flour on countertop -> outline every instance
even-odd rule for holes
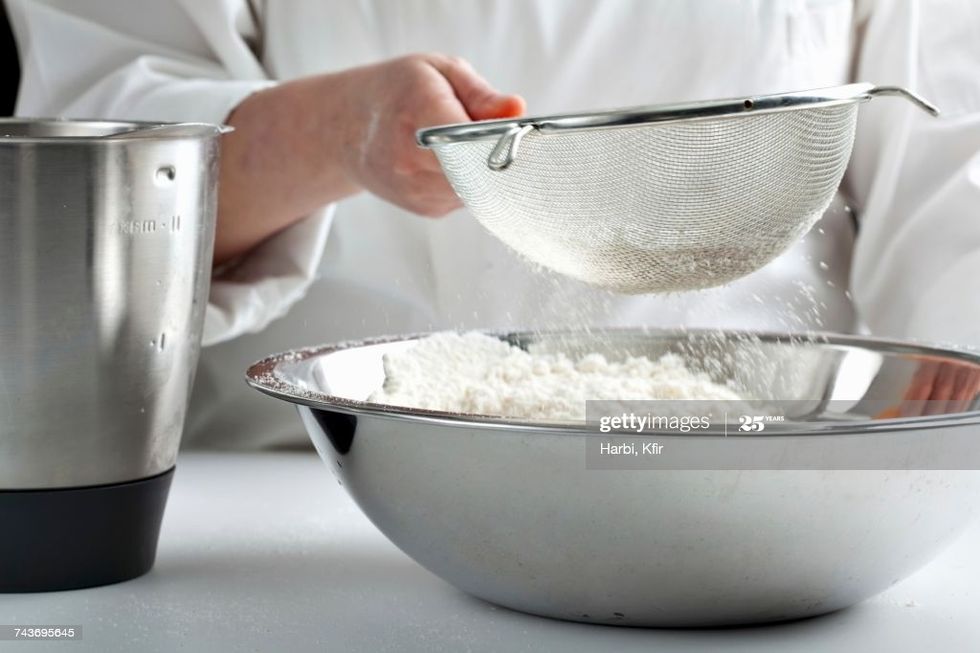
[[[445,331],[422,339],[410,350],[384,356],[385,385],[369,397],[370,402],[441,411],[554,421],[585,420],[585,400],[739,400],[740,396],[729,387],[713,382],[706,374],[691,371],[679,355],[669,353],[654,361],[646,357],[632,357],[620,362],[610,362],[600,353],[591,353],[574,360],[562,354],[534,354],[493,337],[475,332],[463,334]]]

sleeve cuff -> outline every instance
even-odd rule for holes
[[[255,248],[229,270],[216,276],[212,281],[203,334],[203,345],[207,346],[229,340],[242,334],[260,331],[274,320],[283,316],[294,303],[301,299],[315,278],[335,208],[331,205],[268,239]]]
[[[220,124],[225,121],[234,108],[251,95],[276,85],[275,80],[241,80],[194,77],[205,72],[202,68],[148,56],[141,58],[131,66],[121,71],[122,80],[115,80],[113,75],[106,79],[106,84],[112,88],[134,86],[138,88],[127,88],[125,104],[118,107],[110,107],[109,113],[123,115],[130,119],[155,120],[177,122],[209,122]],[[77,109],[72,109],[72,113],[78,113]]]

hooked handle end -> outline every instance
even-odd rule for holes
[[[507,169],[515,160],[521,141],[525,135],[535,128],[533,124],[526,124],[521,126],[515,126],[502,135],[495,145],[488,158],[487,164],[490,169],[496,171],[502,171]]]
[[[895,86],[876,86],[868,90],[868,94],[873,97],[878,95],[887,96],[896,96],[903,97],[910,101],[923,110],[935,117],[940,116],[940,109],[920,95],[903,87]]]

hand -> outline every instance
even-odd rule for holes
[[[980,392],[980,369],[971,364],[945,361],[923,360],[919,364],[899,405],[887,409],[875,417],[878,419],[946,414],[965,411],[971,409]]]
[[[435,125],[520,116],[525,109],[524,101],[518,96],[502,94],[496,91],[463,60],[436,54],[413,55],[350,71],[351,110],[341,151],[352,181],[364,189],[414,213],[434,217],[441,216],[460,206],[460,202],[445,178],[434,155],[416,145],[415,134],[418,129]]]
[[[233,110],[226,121],[236,130],[222,137],[218,219],[214,255],[217,265],[247,252],[259,243],[325,205],[366,190],[415,213],[439,217],[459,206],[459,202],[442,173],[434,155],[415,144],[415,130],[439,124],[518,116],[525,110],[522,98],[498,93],[463,60],[435,54],[408,56],[368,66],[289,81],[249,96]]]
[[[980,389],[980,371],[976,366],[966,363],[961,364],[942,361],[923,361],[916,372],[903,399],[903,416],[932,415],[966,411],[975,400]]]

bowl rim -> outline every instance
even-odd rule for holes
[[[271,380],[280,364],[294,364],[345,350],[415,340],[450,330],[398,335],[387,335],[298,348],[273,354],[257,361],[248,367],[245,376],[246,384],[264,394],[296,405],[329,412],[447,426],[503,430],[526,433],[565,433],[599,435],[597,430],[584,423],[533,421],[497,416],[449,412],[369,402],[303,390],[282,379]],[[891,338],[823,332],[784,332],[701,328],[693,329],[672,329],[625,327],[603,327],[602,332],[670,340],[690,339],[700,337],[717,338],[720,334],[727,339],[752,339],[767,343],[791,343],[805,341],[830,346],[859,348],[968,363],[980,367],[980,353],[961,348],[909,342]],[[886,418],[855,422],[812,422],[791,431],[742,432],[730,433],[726,437],[751,438],[767,438],[887,432],[980,424],[980,409],[929,416]],[[508,340],[549,336],[588,334],[586,329],[500,330],[473,329],[459,332],[473,332]],[[672,431],[649,431],[644,435],[673,436],[688,438],[721,437],[720,432],[680,433]],[[600,435],[608,437],[618,435],[612,432]]]

